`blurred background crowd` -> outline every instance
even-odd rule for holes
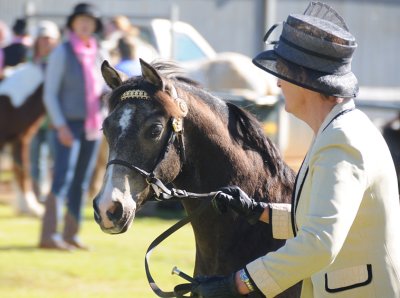
[[[85,4],[75,1],[43,1],[0,1],[0,145],[2,149],[0,168],[2,172],[12,169],[15,185],[10,201],[15,205],[16,213],[36,216],[43,219],[39,247],[66,250],[88,248],[78,237],[81,221],[81,210],[91,186],[93,195],[97,190],[103,169],[95,164],[104,166],[107,152],[99,132],[102,120],[108,112],[101,98],[107,91],[100,74],[100,64],[105,58],[118,70],[130,77],[141,75],[139,57],[149,62],[157,58],[173,59],[180,64],[191,78],[198,81],[211,91],[254,112],[262,122],[266,134],[273,139],[291,166],[296,169],[310,144],[311,130],[282,112],[282,100],[274,79],[254,67],[250,59],[264,47],[262,40],[264,30],[289,11],[301,11],[309,1],[234,1],[140,1],[113,1],[103,0]],[[400,164],[399,110],[400,88],[398,42],[400,6],[398,1],[384,0],[378,1],[332,0],[327,2],[342,12],[359,43],[353,66],[362,86],[358,103],[386,135],[396,163]],[[2,186],[3,193],[8,190]]]
[[[66,27],[60,27],[51,20],[40,20],[31,28],[27,18],[17,18],[9,29],[3,21],[0,27],[1,33],[0,66],[1,82],[0,93],[2,97],[0,104],[4,113],[1,132],[2,146],[11,143],[12,149],[14,174],[18,193],[14,203],[18,214],[32,215],[43,219],[39,242],[39,248],[63,250],[89,249],[78,237],[82,219],[82,210],[97,161],[98,154],[102,139],[101,124],[107,112],[102,99],[103,95],[108,91],[100,72],[102,61],[107,60],[128,77],[141,75],[136,48],[139,38],[139,29],[131,24],[127,17],[120,15],[111,18],[108,23],[104,22],[97,7],[89,3],[77,3],[66,18]],[[147,59],[156,58],[156,51],[147,42],[141,42],[146,48]],[[31,117],[24,117],[24,113],[28,113]]]

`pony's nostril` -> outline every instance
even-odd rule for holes
[[[117,221],[121,219],[123,214],[123,208],[121,203],[119,202],[114,202],[113,206],[106,212],[107,216],[110,221]]]

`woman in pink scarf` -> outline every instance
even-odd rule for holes
[[[103,87],[103,81],[100,71],[100,65],[106,57],[101,52],[93,34],[100,31],[102,26],[99,15],[94,6],[86,3],[82,3],[75,6],[73,13],[68,17],[67,24],[69,31],[68,39],[54,50],[48,59],[44,89],[44,101],[52,123],[55,129],[54,145],[55,155],[53,181],[51,190],[46,200],[39,247],[50,249],[68,250],[88,248],[78,238],[78,233],[81,223],[81,213],[85,195],[93,172],[101,136],[100,130],[102,121],[101,104],[100,99]],[[58,233],[61,210],[65,201],[67,209],[64,218],[63,233]]]

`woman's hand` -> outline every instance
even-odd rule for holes
[[[243,191],[237,186],[230,186],[221,188],[214,197],[212,201],[213,206],[218,212],[223,213],[227,211],[227,207],[231,208],[239,214],[245,217],[250,224],[254,224],[258,222],[262,214],[265,213],[264,209],[268,207],[268,204],[264,202],[258,202],[251,198]]]
[[[257,291],[250,291],[246,284],[240,279],[240,271],[238,271],[228,276],[219,276],[199,277],[195,278],[197,285],[194,285],[192,289],[192,297],[201,298],[237,298],[244,297],[251,293],[250,297],[259,298],[266,298],[261,292]]]
[[[194,297],[203,298],[236,298],[243,297],[238,291],[236,286],[235,279],[235,274],[232,274],[228,276],[221,276],[199,277],[196,278],[198,285],[192,289],[192,293]]]
[[[57,128],[57,135],[58,139],[62,145],[69,147],[71,147],[73,143],[73,135],[71,131],[67,125],[64,125]]]

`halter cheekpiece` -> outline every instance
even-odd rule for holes
[[[177,194],[180,192],[171,192],[160,180],[156,178],[154,172],[164,158],[172,144],[176,144],[177,150],[179,153],[181,164],[181,168],[186,159],[185,152],[185,148],[183,136],[183,118],[187,115],[188,111],[187,105],[185,101],[178,97],[175,87],[171,85],[169,92],[168,92],[181,111],[182,117],[171,117],[169,124],[170,128],[169,135],[163,148],[159,154],[158,158],[154,167],[150,172],[145,171],[145,170],[126,161],[118,159],[110,160],[107,164],[107,166],[114,164],[120,165],[135,171],[144,177],[153,190],[155,195],[155,200],[161,200],[170,199],[173,197],[186,197],[186,192],[182,194]],[[138,89],[131,89],[122,93],[120,99],[122,101],[130,99],[141,99],[150,100],[151,98],[146,91]]]

